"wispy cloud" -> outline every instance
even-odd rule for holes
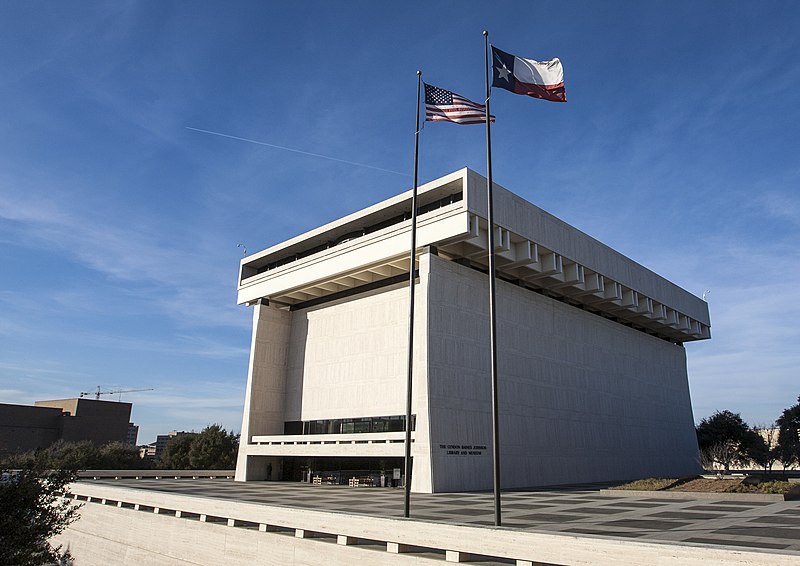
[[[407,173],[400,172],[371,165],[339,158],[328,155],[310,152],[298,149],[237,136],[193,127],[186,126],[185,128],[196,132],[203,133],[259,145],[312,157],[329,160],[341,163],[395,174],[407,177],[412,176]]]
[[[125,223],[108,221],[125,216],[125,211],[113,206],[101,211],[85,212],[53,197],[41,207],[35,205],[40,200],[29,196],[40,192],[49,182],[33,187],[24,187],[17,191],[7,190],[0,194],[0,217],[15,223],[16,244],[23,247],[53,249],[102,274],[118,280],[158,285],[158,289],[150,291],[144,288],[133,291],[149,297],[151,304],[178,320],[187,320],[211,326],[243,326],[242,318],[232,303],[226,309],[222,298],[232,298],[235,256],[210,255],[211,250],[199,250],[190,245],[177,248],[170,242],[163,241],[164,233],[158,223],[161,218],[129,220]],[[80,296],[73,294],[70,299],[88,302],[86,293]],[[195,305],[190,309],[174,307],[175,302]],[[3,182],[7,187],[13,183],[5,178]]]
[[[198,432],[211,423],[219,423],[229,431],[239,431],[241,427],[244,396],[244,383],[194,382],[181,389],[171,386],[157,388],[153,394],[146,395],[142,394],[136,401],[134,417],[141,424],[139,442],[154,440],[157,434],[164,434],[174,429]]]
[[[757,201],[762,205],[766,213],[771,217],[777,220],[787,221],[795,227],[800,228],[800,198],[797,193],[791,193],[774,190],[770,190],[757,197]],[[800,179],[800,173],[798,173],[793,180],[795,185]]]
[[[800,251],[787,248],[780,243],[772,247],[751,243],[718,240],[709,248],[714,250],[713,255],[687,253],[683,258],[675,258],[671,268],[694,282],[696,289],[706,284],[711,291],[708,297],[712,323],[712,338],[709,343],[687,344],[690,379],[695,407],[695,417],[699,419],[718,409],[726,409],[739,412],[751,423],[768,422],[777,417],[797,395],[797,346],[800,342],[800,329],[793,323],[800,315],[800,291],[794,283],[800,276]]]
[[[29,364],[17,364],[0,362],[0,369],[12,372],[18,372],[26,376],[37,375],[47,375],[62,376],[66,373],[64,367],[42,366],[37,367]]]

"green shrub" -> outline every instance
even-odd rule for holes
[[[647,478],[633,481],[610,489],[627,490],[654,491],[666,489],[676,483],[677,479],[659,478]]]
[[[763,481],[765,482],[753,483],[743,483],[733,487],[726,491],[733,493],[751,493],[774,494],[784,494],[798,485],[787,481]]]

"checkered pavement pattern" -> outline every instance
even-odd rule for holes
[[[768,502],[717,500],[684,500],[600,495],[599,490],[607,485],[592,484],[559,488],[504,492],[501,499],[503,527],[540,532],[555,532],[595,536],[619,537],[647,541],[675,542],[705,545],[797,552],[800,565],[800,501]],[[350,513],[380,517],[403,517],[403,489],[314,485],[286,482],[238,482],[222,479],[163,479],[97,479],[118,486],[271,505]],[[492,492],[470,493],[411,494],[411,519],[475,526],[494,526],[494,505]]]

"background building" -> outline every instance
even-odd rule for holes
[[[181,435],[188,434],[184,431],[172,431],[164,435],[157,435],[153,450],[152,457],[157,459],[161,458],[164,452],[169,441],[174,438]]]
[[[126,443],[131,446],[137,446],[138,434],[139,426],[132,422],[128,422],[128,429],[126,439]]]
[[[100,444],[115,441],[126,442],[129,436],[130,415],[132,407],[131,403],[106,401],[84,398],[73,398],[56,400],[37,401],[34,406],[0,404],[0,453],[22,452],[46,447],[60,439],[67,441],[78,441],[87,440]]]
[[[145,445],[140,446],[140,457],[151,460],[160,459],[163,455],[169,441],[176,437],[181,436],[188,433],[184,431],[173,431],[162,435],[157,435],[155,442]]]
[[[690,474],[700,470],[683,343],[711,337],[706,302],[501,187],[495,186],[498,352],[502,484],[504,488]],[[407,192],[241,260],[239,302],[254,307],[253,332],[237,480],[296,478],[304,465],[321,472],[345,467],[396,468],[403,454],[406,379],[411,193]],[[492,485],[490,364],[488,339],[486,179],[466,168],[420,187],[419,203],[413,405],[413,490],[425,492],[490,489]]]

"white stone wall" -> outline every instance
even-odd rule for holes
[[[255,564],[267,566],[340,566],[364,563],[379,566],[425,564],[441,564],[441,560],[429,559],[380,551],[376,552],[326,539],[304,538],[292,533],[261,532],[257,529],[229,527],[225,524],[204,523],[199,521],[92,504],[87,504],[80,512],[81,518],[53,541],[72,552],[76,566],[134,565],[139,566],[251,566]]]
[[[700,298],[687,292],[680,287],[583,232],[495,183],[493,193],[495,220],[497,225],[535,241],[566,257],[684,313],[708,326],[710,322],[707,304]],[[467,192],[468,209],[486,218],[487,205],[486,178],[468,169]],[[523,192],[526,188],[520,187],[516,189]]]
[[[409,305],[408,286],[403,285],[292,312],[262,305],[254,306],[254,337],[242,437],[249,440],[258,435],[282,435],[284,421],[288,421],[406,415]],[[427,414],[426,299],[427,253],[419,261],[420,281],[416,286],[416,296],[413,412],[417,423],[412,454],[414,458],[413,490],[427,492],[431,491]],[[286,451],[281,447],[247,444],[242,441],[236,479],[264,479],[268,464],[272,463],[273,475],[278,472],[277,460],[266,455],[281,456]],[[377,450],[371,445],[340,443],[333,451],[320,447],[319,455],[358,456],[374,456]]]
[[[291,421],[405,414],[405,397],[407,368],[408,318],[408,288],[404,287],[335,304],[293,312],[290,336],[285,410],[286,420]]]
[[[237,462],[236,481],[268,479],[276,479],[280,477],[280,463],[278,459],[250,456],[248,452],[249,439],[254,435],[277,434],[283,433],[284,421],[286,361],[288,346],[288,339],[291,319],[288,312],[260,302],[253,307],[253,324],[247,386],[244,408],[240,447]]]
[[[680,476],[700,471],[690,402],[684,348],[508,283],[498,280],[498,360],[502,478],[503,488],[623,479],[650,476]],[[491,393],[488,336],[488,285],[486,275],[433,256],[430,277],[428,342],[433,491],[452,491],[491,488]]]
[[[323,511],[137,489],[121,488],[99,482],[73,484],[72,492],[93,498],[80,509],[80,518],[52,541],[73,553],[76,566],[140,565],[279,566],[348,566],[355,565],[384,566],[470,562],[470,557],[485,557],[480,563],[541,564],[641,566],[747,566],[766,564],[773,566],[797,566],[797,552],[665,542],[508,528],[481,527],[399,518],[389,511],[380,516]],[[141,506],[158,507],[159,513]],[[130,508],[132,504],[140,504],[140,510]],[[125,502],[125,507],[117,507],[118,502]]]
[[[355,417],[405,415],[407,382],[409,305],[408,286],[403,286],[313,308],[293,312],[289,344],[285,414],[287,421],[301,421]],[[416,491],[430,492],[429,451],[427,428],[426,300],[427,254],[422,254],[419,267],[421,275],[415,290],[416,297],[413,400],[411,412],[417,416],[413,450],[414,464],[412,488]],[[370,455],[367,448],[352,445],[342,447],[342,451],[351,456]]]
[[[498,358],[500,402],[502,486],[506,488],[612,480],[651,476],[682,476],[700,471],[683,348],[509,283],[498,281]],[[283,421],[292,421],[405,414],[408,313],[408,288],[402,286],[290,313],[261,305],[255,307],[255,335],[242,438],[260,434],[281,434]],[[491,406],[486,275],[436,256],[422,254],[417,297],[413,412],[418,416],[415,435],[413,490],[421,492],[491,489]],[[242,444],[237,479],[264,477],[270,447]],[[355,444],[341,447],[346,456],[368,455]]]

